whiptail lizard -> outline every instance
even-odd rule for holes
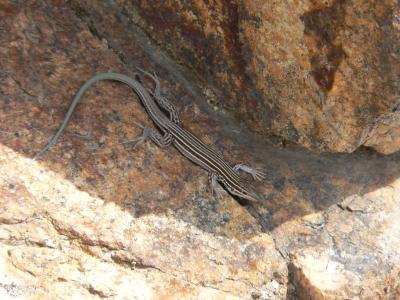
[[[251,186],[249,182],[241,178],[237,173],[240,170],[251,174],[253,178],[259,180],[263,179],[265,175],[261,172],[243,164],[238,164],[232,167],[225,161],[223,157],[210,147],[205,144],[193,134],[181,126],[177,112],[174,106],[165,98],[161,94],[160,84],[156,76],[139,69],[154,80],[156,84],[154,92],[149,92],[141,83],[134,79],[125,75],[117,73],[101,73],[96,75],[84,83],[74,98],[60,127],[45,147],[35,155],[34,160],[50,148],[56,142],[68,123],[78,102],[91,85],[98,81],[105,80],[109,80],[118,81],[126,84],[134,90],[138,95],[147,112],[162,134],[156,130],[151,128],[144,128],[143,133],[140,137],[134,140],[139,145],[149,138],[160,147],[165,147],[172,144],[186,157],[209,172],[212,192],[216,192],[216,185],[218,181],[232,194],[251,201],[258,201],[262,199]],[[169,113],[169,117],[161,110],[162,109]]]

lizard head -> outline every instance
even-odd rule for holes
[[[245,188],[247,189],[243,189],[238,196],[240,196],[240,197],[253,202],[259,202],[263,199],[262,198],[259,194],[253,187],[249,186]]]
[[[253,186],[249,182],[245,182],[243,181],[237,188],[233,188],[227,185],[225,185],[226,189],[232,194],[241,198],[248,200],[252,202],[259,202],[263,199]]]

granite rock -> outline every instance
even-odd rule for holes
[[[36,163],[30,165],[29,170],[24,172],[29,161],[8,148],[1,145],[1,178],[13,179],[13,185],[3,186],[0,192],[0,259],[1,263],[0,290],[3,295],[19,294],[29,299],[49,298],[54,299],[93,299],[99,297],[117,299],[167,299],[171,298],[200,299],[238,299],[252,294],[285,295],[285,284],[277,274],[285,274],[286,268],[282,258],[275,249],[273,239],[266,234],[261,233],[244,241],[218,236],[202,231],[187,223],[167,216],[151,215],[135,217],[128,211],[111,202],[106,202],[80,190],[63,177],[42,167]]]
[[[274,231],[274,238],[281,253],[290,260],[289,269],[292,284],[296,286],[296,299],[397,299],[400,295],[400,234],[400,179],[387,186],[363,195],[352,195],[324,212],[309,215],[283,225]]]
[[[400,58],[398,50],[400,46],[400,7],[398,1],[391,0],[375,1],[356,0],[352,1],[339,0],[275,1],[252,0],[240,1],[160,1],[118,1],[112,6],[116,13],[127,16],[155,40],[161,47],[182,64],[188,66],[197,77],[206,99],[213,107],[227,110],[252,129],[265,135],[276,135],[283,139],[314,149],[332,152],[352,152],[363,144],[386,154],[400,150],[399,122],[392,122],[387,126],[388,117],[394,114],[398,120],[400,99]],[[103,15],[103,2],[92,1],[72,1],[76,7],[83,8],[87,15]],[[380,133],[390,128],[390,138]]]
[[[81,2],[79,6],[73,1],[0,1],[0,210],[0,298],[47,299],[177,299],[266,299],[315,298],[398,297],[398,225],[400,158],[398,154],[383,156],[367,149],[360,149],[351,154],[318,154],[290,144],[281,144],[274,139],[263,139],[242,127],[224,111],[214,110],[204,103],[203,92],[192,73],[180,66],[137,27],[127,11],[121,12],[114,2]],[[156,70],[162,84],[162,92],[177,106],[183,125],[224,155],[231,164],[245,162],[264,170],[268,178],[256,185],[264,200],[254,204],[242,203],[219,188],[221,199],[215,199],[209,191],[207,173],[180,155],[173,147],[161,149],[150,143],[134,148],[125,143],[141,133],[140,125],[153,126],[136,97],[128,87],[117,83],[100,82],[87,92],[59,141],[35,162],[30,160],[48,141],[59,125],[73,96],[81,84],[95,73],[112,70],[134,76],[135,65],[150,71]],[[388,137],[387,132],[396,132],[396,110],[375,124],[372,129],[377,135],[366,135],[368,142],[383,146],[374,136]],[[224,100],[216,92],[214,105]],[[142,82],[150,87],[152,83],[141,77]]]
[[[109,49],[106,42],[98,39],[63,1],[39,1],[1,2],[0,62],[1,66],[0,103],[1,127],[0,166],[0,294],[2,299],[18,296],[28,299],[166,299],[232,299],[247,298],[252,295],[283,297],[286,293],[287,265],[277,250],[271,236],[261,231],[260,226],[250,213],[227,194],[221,191],[221,199],[217,203],[209,191],[206,173],[185,159],[172,147],[165,151],[149,143],[134,149],[127,142],[141,133],[140,123],[151,127],[151,122],[134,93],[127,87],[117,83],[101,82],[87,92],[60,141],[34,163],[29,159],[45,145],[60,123],[74,94],[82,83],[96,73],[111,70],[131,74],[115,52]],[[186,112],[192,118],[195,111],[199,120],[207,116],[193,107]],[[143,50],[138,47],[135,52],[144,57]]]

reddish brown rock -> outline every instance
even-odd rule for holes
[[[351,297],[362,290],[363,295],[395,295],[398,289],[392,279],[399,273],[393,262],[398,255],[397,222],[400,155],[383,156],[362,148],[352,154],[315,154],[291,145],[278,148],[243,129],[224,112],[213,112],[202,103],[203,98],[190,73],[179,67],[144,36],[127,15],[109,2],[92,2],[97,5],[87,10],[88,1],[70,9],[63,1],[46,1],[8,2],[0,0],[0,65],[0,200],[0,299],[18,295],[29,299],[68,298],[210,299],[260,298],[285,299],[290,296]],[[134,93],[121,84],[101,82],[88,91],[59,142],[30,166],[28,161],[48,140],[59,124],[72,97],[83,82],[97,72],[111,70],[131,74],[135,66],[157,71],[162,83],[163,92],[178,107],[183,124],[223,154],[232,164],[244,161],[267,172],[267,179],[257,186],[264,200],[258,204],[242,206],[221,189],[222,199],[216,199],[209,193],[207,173],[183,158],[174,148],[160,149],[149,143],[135,149],[122,143],[140,134],[140,125],[153,126]],[[397,127],[391,123],[392,117],[382,119],[391,131]],[[320,269],[319,261],[329,261],[328,269]],[[373,130],[384,136],[383,127],[373,126]],[[215,93],[215,103],[222,103],[224,98]],[[352,280],[351,284],[343,285],[343,279]],[[376,269],[377,260],[382,270]],[[365,135],[372,143],[372,136]]]
[[[2,67],[0,91],[0,143],[0,296],[5,299],[17,294],[30,299],[57,298],[89,299],[98,297],[122,299],[230,299],[247,298],[253,295],[284,297],[286,290],[287,268],[271,237],[260,230],[260,226],[247,210],[222,191],[223,198],[217,201],[209,194],[207,174],[184,158],[172,147],[165,151],[149,143],[135,149],[123,143],[141,133],[138,124],[152,125],[132,90],[122,85],[109,82],[101,82],[88,91],[59,142],[32,165],[24,156],[32,157],[49,139],[59,124],[74,94],[82,83],[96,73],[108,70],[130,73],[114,52],[108,49],[105,42],[98,40],[63,2],[38,0],[22,2],[0,2],[2,17],[0,21],[0,63]],[[192,104],[182,116],[183,122],[187,118],[208,121],[207,116]],[[135,51],[141,64],[145,64],[143,48],[136,46]],[[211,127],[215,120],[207,122]]]
[[[166,152],[151,144],[146,144],[138,149],[122,142],[135,138],[142,130],[137,124],[152,126],[151,121],[140,104],[136,95],[127,86],[109,82],[99,82],[86,93],[61,139],[43,158],[54,170],[58,171],[92,194],[120,204],[137,216],[145,215],[155,211],[166,214],[175,214],[200,226],[208,226],[208,231],[239,237],[240,233],[232,223],[240,216],[239,224],[247,229],[247,235],[257,232],[259,228],[254,219],[245,211],[238,211],[233,200],[228,198],[216,204],[209,200],[208,180],[205,172],[191,164],[172,147]],[[3,10],[9,13],[2,20],[3,35],[0,47],[2,71],[0,118],[3,122],[1,130],[3,143],[19,152],[31,156],[46,144],[59,125],[72,98],[82,83],[96,73],[110,70],[130,73],[114,52],[108,50],[66,6],[55,2],[32,1],[25,5],[5,4]],[[131,62],[146,63],[144,52],[140,45],[143,41],[139,40],[131,43],[137,47],[132,51],[136,56],[131,58]],[[206,223],[200,211],[206,205],[216,211],[211,217],[217,221],[211,225]],[[181,118],[194,118],[193,106]],[[198,112],[196,120],[206,119],[204,112]],[[231,211],[225,217],[223,210]],[[188,180],[185,184],[181,181],[182,177]],[[34,7],[38,7],[37,13],[33,13]],[[48,19],[47,14],[54,16]]]
[[[216,148],[221,151],[233,162],[237,162],[244,158],[257,161],[259,167],[268,173],[267,180],[258,186],[268,200],[257,208],[256,216],[262,214],[258,220],[267,231],[292,218],[327,208],[339,199],[361,192],[366,192],[385,185],[399,177],[399,155],[385,158],[363,150],[356,152],[354,156],[338,155],[316,155],[299,148],[286,145],[286,149],[278,149],[270,146],[271,141],[260,141],[260,137],[252,135],[230,119],[227,114],[209,111],[202,103],[204,99],[196,85],[191,82],[190,70],[179,68],[165,54],[151,49],[151,42],[142,40],[133,19],[128,19],[129,6],[122,13],[118,7],[99,1],[73,3],[73,7],[96,35],[118,52],[131,69],[135,68],[135,62],[144,58],[138,51],[133,49],[134,45],[144,45],[147,57],[151,57],[153,67],[159,74],[166,94],[176,105],[180,111],[183,123],[210,143],[214,143]],[[218,211],[220,205],[213,207],[212,202],[195,201],[199,215],[204,215],[205,211]],[[207,220],[220,214],[207,214],[207,216],[201,218],[197,224],[208,227],[214,227]],[[239,227],[250,228],[244,223]],[[219,101],[226,98],[215,98]],[[101,17],[107,14],[107,18]]]
[[[364,144],[387,154],[400,150],[399,122],[391,123],[390,138],[381,135],[381,131],[387,131],[385,121],[391,114],[399,115],[400,93],[399,79],[400,59],[398,51],[400,46],[399,3],[393,0],[375,1],[346,1],[342,0],[320,1],[274,1],[252,0],[238,2],[226,1],[119,1],[113,8],[117,15],[128,16],[183,65],[189,66],[199,78],[208,101],[235,114],[238,120],[245,120],[249,126],[261,133],[270,133],[310,148],[334,152],[351,152]],[[103,17],[104,4],[99,1],[73,1],[77,10],[97,24],[105,21]],[[114,35],[108,29],[106,35]],[[384,128],[375,131],[376,126]]]

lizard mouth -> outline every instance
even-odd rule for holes
[[[241,197],[245,198],[247,200],[255,202],[259,202],[263,199],[262,198],[256,191],[250,191],[245,195]]]
[[[230,191],[232,194],[239,197],[252,202],[258,202],[262,201],[262,198],[258,192],[252,187],[247,186],[246,189],[247,190],[237,191]]]

